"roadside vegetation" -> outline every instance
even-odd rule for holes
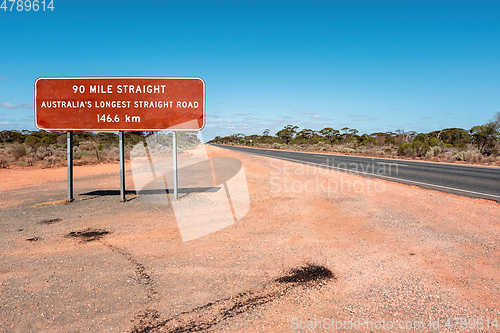
[[[0,132],[0,168],[23,167],[29,167],[33,166],[44,168],[63,166],[67,165],[67,132],[49,131],[26,131],[5,130]],[[111,163],[119,161],[119,137],[117,133],[111,132],[105,132],[75,131],[73,135],[73,153],[74,165],[81,165],[105,163]],[[125,158],[129,159],[133,147],[141,141],[147,145],[151,155],[171,152],[172,137],[168,135],[162,135],[157,132],[133,131],[127,131],[124,136],[125,140]],[[185,148],[201,143],[199,139],[193,132],[179,132],[178,137],[178,150],[180,154]]]
[[[67,140],[67,136],[66,132],[30,131],[25,130],[21,131],[9,130],[0,131],[0,168],[6,168],[14,166],[22,167],[35,166],[46,168],[66,165],[67,151],[66,152]],[[102,132],[96,133],[85,131],[75,131],[73,137],[73,151],[74,165],[79,165],[105,163],[114,162],[119,160],[119,139],[118,134],[110,132]],[[125,142],[126,152],[134,145],[146,137],[151,132],[125,132]]]
[[[394,132],[380,132],[360,135],[358,130],[346,127],[337,129],[327,127],[320,130],[302,129],[293,125],[287,125],[273,136],[268,129],[260,135],[235,134],[224,137],[216,137],[209,143],[290,150],[361,155],[374,157],[403,158],[450,162],[460,162],[493,165],[500,165],[500,112],[498,112],[493,121],[483,125],[475,126],[468,130],[457,128],[449,128],[426,133],[408,132],[401,130]],[[49,131],[28,131],[0,130],[0,168],[36,166],[46,168],[66,165],[67,143],[66,132]],[[115,162],[119,160],[119,138],[117,133],[109,132],[74,131],[74,165],[82,165]],[[147,143],[151,153],[166,153],[164,145],[158,141],[172,140],[167,137],[155,136],[155,132],[125,131],[125,148],[127,160],[133,146],[142,141]],[[191,133],[179,133],[185,144],[196,144],[200,141]]]
[[[223,137],[216,137],[209,142],[215,144],[238,145],[265,148],[304,151],[325,152],[391,158],[403,158],[447,162],[459,162],[483,164],[500,165],[500,112],[498,112],[493,121],[483,125],[475,126],[468,130],[457,128],[450,128],[438,130],[428,133],[419,133],[412,131],[380,132],[368,134],[359,134],[358,130],[346,127],[339,129],[327,127],[320,130],[306,129],[301,129],[297,126],[291,125],[286,126],[274,135],[270,135],[269,130],[264,131],[261,135],[246,135],[241,133]]]

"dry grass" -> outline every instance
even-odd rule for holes
[[[49,168],[62,166],[66,165],[67,152],[65,148],[60,146],[59,144],[47,146],[27,147],[23,144],[6,144],[0,152],[0,168],[25,167],[32,167]],[[114,162],[119,160],[119,148],[114,146],[104,147],[92,141],[79,142],[79,145],[74,147],[74,165],[88,165]]]

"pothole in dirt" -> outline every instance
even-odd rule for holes
[[[62,219],[60,218],[56,218],[52,219],[49,219],[40,221],[39,224],[44,225],[48,225],[56,223],[62,221]]]
[[[81,242],[89,242],[93,241],[98,240],[104,236],[111,233],[112,232],[102,229],[94,229],[88,228],[88,229],[81,231],[77,231],[71,232],[66,236],[69,237],[79,238]]]

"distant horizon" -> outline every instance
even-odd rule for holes
[[[469,131],[475,126],[485,125],[493,121],[493,116],[491,118],[482,123],[475,124],[468,128],[449,126],[427,131],[417,131],[410,129],[406,129],[400,128],[392,130],[381,130],[370,132],[363,131],[359,131],[360,135],[366,134],[368,135],[376,133],[388,133],[390,132],[395,133],[402,130],[406,133],[414,132],[419,133],[429,133],[449,129],[461,129]],[[288,123],[279,128],[274,132],[268,128],[266,128],[260,133],[255,132],[249,133],[251,132],[246,133],[236,130],[228,134],[224,135],[216,135],[209,139],[206,139],[203,134],[204,129],[200,131],[203,137],[205,142],[207,142],[213,139],[217,136],[229,136],[234,134],[257,135],[262,135],[265,130],[268,129],[270,130],[269,134],[274,136],[277,132],[283,128],[288,125],[295,125],[291,123]],[[32,128],[25,128],[21,129],[15,128],[6,128],[0,127],[0,132],[5,130],[18,131],[49,131],[45,130],[36,128],[34,121]],[[313,128],[299,127],[299,131],[303,129],[310,129],[314,131],[319,131],[324,128],[330,127],[331,126],[326,126],[319,128]],[[119,131],[106,131],[84,130],[86,131],[95,133],[104,132],[108,132],[119,133]],[[332,127],[331,128],[339,130],[342,128],[347,127],[350,129],[358,129],[354,127],[343,126],[345,127]],[[66,130],[55,130],[51,132],[69,132]],[[158,132],[172,132],[167,130],[155,131]],[[127,130],[124,132],[134,132],[134,130]],[[143,132],[150,132],[143,130],[137,130]]]
[[[491,122],[489,121],[483,124],[479,124],[475,125],[470,128],[451,127],[441,128],[429,131],[420,131],[404,130],[405,135],[406,134],[412,133],[419,134],[421,133],[426,134],[453,129],[457,129],[464,130],[468,132],[474,127],[484,125]],[[0,129],[0,132],[5,131],[13,131],[24,132],[22,131],[37,132],[39,131],[44,132],[58,132],[65,133],[70,131],[62,130],[54,130],[54,131],[39,129],[35,127],[35,129]],[[369,136],[373,134],[382,133],[386,134],[389,133],[397,134],[402,129],[398,129],[393,131],[375,131],[369,133],[360,131],[355,135],[360,136],[367,135]],[[225,137],[233,135],[242,134],[246,136],[258,135],[262,137],[263,133],[251,133],[235,132],[225,135],[219,135],[219,137]],[[95,134],[99,133],[109,132],[117,134],[121,131],[87,130],[78,130],[72,132],[91,132]],[[165,130],[159,131],[131,130],[127,130],[123,132],[165,132],[169,133],[174,131]],[[206,143],[214,139],[217,135],[212,138],[208,139],[203,136],[203,130],[201,131],[175,131],[178,132],[200,132],[202,135],[204,143]],[[304,129],[309,129],[315,132],[318,132],[323,129],[328,127],[328,126],[321,128],[304,128],[300,127],[296,130],[298,132]],[[286,126],[291,125],[293,126],[293,124],[287,124],[275,132],[269,131],[269,135],[275,137],[277,132],[282,129]],[[332,129],[342,131],[342,128],[334,128]],[[357,129],[348,127],[348,130]]]
[[[364,133],[406,131],[425,133],[447,128],[469,129],[489,122],[500,109],[500,60],[500,21],[497,14],[500,10],[500,2],[486,1],[410,0],[403,2],[393,0],[319,1],[201,1],[177,2],[169,1],[88,1],[54,2],[54,11],[22,12],[0,10],[0,27],[6,32],[2,44],[0,79],[0,130],[35,130],[33,103],[35,80],[40,77],[139,76],[155,77],[162,76],[201,77],[206,83],[206,126],[201,133],[205,140],[238,133],[259,134],[268,129],[274,134],[288,124],[313,129],[350,127]]]

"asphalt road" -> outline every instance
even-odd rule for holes
[[[410,185],[416,185],[421,187],[464,196],[487,199],[500,202],[500,168],[436,163],[416,161],[400,160],[326,154],[294,152],[281,150],[257,149],[253,148],[219,145],[215,146],[236,151],[264,156],[324,167],[347,172],[394,181]]]

